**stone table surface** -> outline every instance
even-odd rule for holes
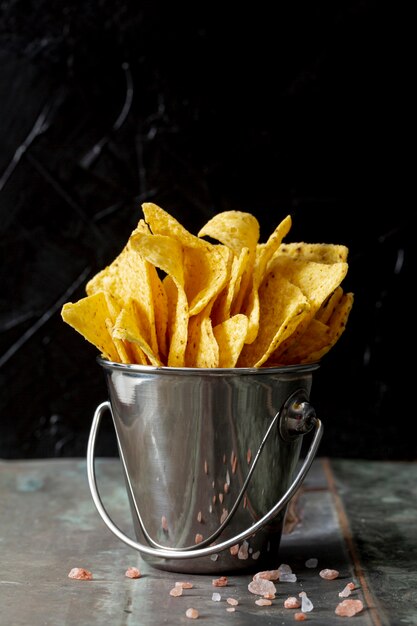
[[[213,576],[166,572],[152,567],[144,561],[140,553],[123,543],[108,530],[97,513],[88,486],[85,460],[76,458],[8,461],[0,461],[0,626],[123,625],[189,624],[191,620],[184,615],[189,607],[197,608],[202,625],[293,625],[295,611],[283,607],[283,600],[304,590],[315,608],[306,614],[306,622],[322,626],[344,624],[352,619],[355,626],[375,626],[417,624],[417,463],[317,458],[290,506],[277,560],[277,568],[282,562],[290,565],[297,578],[296,582],[277,582],[277,593],[270,606],[258,606],[248,589],[253,573],[229,574],[227,587],[215,588],[212,583]],[[96,471],[102,497],[118,526],[133,538],[130,510],[120,463],[117,458],[99,458],[96,462]],[[342,599],[338,594],[350,580],[356,584],[350,597],[362,600],[364,609],[353,618],[336,616],[335,608]],[[84,567],[93,573],[92,581],[71,580],[67,574],[74,567]],[[169,592],[179,580],[192,582],[194,587],[184,590],[182,597],[172,597]],[[322,568],[339,569],[339,578],[325,581],[318,575]],[[138,567],[142,575],[138,580],[124,576],[129,566]],[[227,597],[239,601],[234,612],[228,612]],[[213,591],[222,594],[219,603],[212,600]],[[306,567],[308,559],[318,559],[315,567]]]

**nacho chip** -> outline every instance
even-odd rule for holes
[[[229,279],[226,285],[215,300],[212,310],[211,316],[213,321],[213,325],[215,326],[230,318],[233,305],[239,292],[242,276],[247,266],[249,259],[249,248],[243,247],[238,257],[230,250],[232,264],[229,273]]]
[[[244,346],[237,362],[237,367],[261,367],[270,356],[295,330],[310,311],[310,305],[308,300],[302,292],[300,288],[294,285],[277,271],[271,270],[266,276],[259,289],[260,311],[260,319],[258,336],[254,342]]]
[[[308,261],[312,261],[322,263],[331,263],[347,262],[348,256],[348,249],[345,245],[322,243],[310,243],[301,242],[297,243],[289,243],[281,244],[275,255],[284,255],[302,259]]]
[[[141,316],[135,299],[132,298],[126,302],[113,327],[112,337],[126,341],[132,344],[132,348],[137,345],[147,357],[151,365],[156,366],[161,366],[162,362],[149,345],[146,340],[144,331],[140,324]]]
[[[131,244],[132,234],[122,251],[111,264],[95,276],[87,283],[86,290],[89,295],[101,291],[111,293],[118,303],[121,310],[131,298],[135,299],[140,319],[140,323],[144,340],[150,346],[152,353],[158,355],[159,351],[155,317],[154,293],[157,289],[158,278],[155,268],[146,261]],[[144,222],[141,221],[134,233],[149,232]]]
[[[256,250],[255,261],[253,270],[252,287],[246,299],[246,303],[242,307],[243,312],[248,316],[249,321],[247,334],[245,343],[251,343],[256,339],[259,327],[260,306],[258,293],[259,287],[263,280],[269,262],[281,243],[283,238],[288,234],[292,224],[291,217],[287,216],[276,228],[265,244],[258,244]]]
[[[212,321],[211,323],[210,315],[212,304],[210,304],[198,314],[190,318],[188,329],[188,340],[185,355],[185,367],[209,368],[218,367],[219,361],[219,347],[213,332]]]
[[[316,318],[324,324],[326,324],[332,315],[335,309],[339,303],[343,295],[343,288],[339,285],[328,297],[323,303],[320,307],[315,316]]]
[[[228,278],[227,256],[220,246],[213,245],[190,233],[174,218],[165,211],[153,203],[144,203],[142,206],[145,217],[154,235],[170,236],[180,242],[183,248],[183,261],[184,287],[187,297],[190,316],[197,314],[207,305],[210,300],[221,292]]]
[[[219,356],[218,367],[225,368],[234,368],[244,345],[248,326],[248,317],[242,314],[238,314],[227,319],[213,328],[213,332],[219,348]]]
[[[68,302],[64,304],[61,310],[62,319],[71,326],[99,350],[103,357],[115,362],[119,362],[119,356],[111,337],[107,329],[106,320],[111,318],[104,293],[99,291],[99,292],[81,299],[75,303]]]
[[[282,255],[278,255],[271,260],[270,268],[286,278],[293,284],[298,287],[308,300],[309,304],[309,310],[293,334],[287,337],[286,341],[281,343],[274,355],[275,361],[279,362],[282,355],[292,342],[297,341],[328,296],[340,285],[347,273],[348,267],[347,262],[339,262],[331,264],[320,263],[313,261],[307,261],[289,256]]]
[[[303,359],[303,363],[317,362],[321,360],[324,355],[327,354],[340,338],[346,328],[347,323],[354,301],[354,293],[349,292],[343,295],[328,323],[329,329],[329,337],[330,339],[327,345],[316,351],[309,353],[307,357]]]
[[[168,350],[168,366],[183,367],[186,346],[187,342],[189,311],[187,298],[184,287],[183,250],[181,244],[177,239],[163,235],[149,235],[135,234],[131,239],[131,245],[150,263],[159,268],[170,278],[173,283],[164,279],[163,283],[167,300],[167,330],[169,334],[170,344]]]

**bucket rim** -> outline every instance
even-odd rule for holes
[[[121,371],[128,373],[150,373],[173,374],[197,376],[246,375],[260,375],[283,374],[306,373],[315,371],[319,369],[321,363],[317,362],[304,364],[284,365],[263,367],[239,368],[204,368],[161,366],[134,364],[128,364],[111,361],[100,356],[98,356],[96,360],[103,368],[112,370]]]

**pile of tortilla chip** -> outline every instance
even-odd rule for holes
[[[90,279],[86,286],[86,297],[62,307],[62,318],[100,351],[101,357],[114,362],[155,366],[206,368],[249,368],[317,362],[335,345],[345,328],[353,303],[353,293],[344,293],[341,284],[348,271],[348,248],[342,245],[318,243],[283,243],[293,224],[289,215],[279,223],[266,242],[261,243],[259,222],[251,213],[229,210],[217,214],[204,225],[196,236],[187,231],[174,217],[153,203],[144,203],[143,215],[122,251],[112,263]]]

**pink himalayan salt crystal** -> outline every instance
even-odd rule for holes
[[[199,533],[198,532],[195,536],[195,543],[197,544],[202,542],[203,540],[203,535]]]
[[[306,615],[302,612],[296,612],[294,615],[294,620],[297,621],[304,621],[307,619]]]
[[[189,589],[193,588],[193,583],[186,581],[179,581],[175,582],[175,584],[176,587],[180,587],[183,589]]]
[[[133,579],[137,579],[141,577],[141,573],[138,568],[129,566],[126,571],[125,574],[126,577]]]
[[[339,577],[339,572],[338,570],[325,568],[326,569],[322,569],[319,573],[320,577],[327,580],[333,580]]]
[[[284,608],[291,609],[301,608],[301,602],[296,597],[292,596],[289,596],[284,602]]]
[[[239,544],[234,544],[236,545],[231,546],[229,550],[231,555],[234,556],[238,554],[239,550]]]
[[[256,600],[255,599],[255,604],[257,604],[259,606],[268,606],[272,605],[272,601],[270,599],[266,598],[260,598]]]
[[[348,599],[341,601],[337,606],[335,610],[336,615],[343,616],[351,617],[363,610],[363,604],[361,600],[355,599]]]
[[[178,597],[182,596],[183,592],[183,588],[180,586],[174,586],[170,591],[170,596],[177,597]]]
[[[220,577],[212,580],[212,585],[215,587],[222,587],[227,586],[228,582],[228,578],[226,576],[222,576]]]
[[[236,606],[240,603],[235,598],[229,597],[226,600],[227,603],[232,606]]]
[[[338,595],[342,598],[346,598],[351,595],[352,590],[355,588],[355,584],[353,582],[349,582],[344,588]]]
[[[236,608],[235,610],[235,607],[227,607],[226,610],[228,612],[235,612]]]
[[[188,608],[185,613],[186,617],[192,619],[196,619],[199,617],[199,613],[196,609],[192,608]]]
[[[269,580],[261,578],[251,581],[248,585],[248,589],[251,593],[262,596],[275,596],[277,590],[273,582]]]
[[[168,532],[168,522],[166,516],[163,515],[161,518],[161,526],[164,532]]]
[[[71,569],[68,575],[69,578],[80,580],[92,580],[93,576],[91,572],[83,568],[80,568],[76,567]]]
[[[253,576],[253,580],[263,579],[273,581],[278,580],[280,576],[280,573],[278,569],[276,570],[267,570],[258,572]]]

